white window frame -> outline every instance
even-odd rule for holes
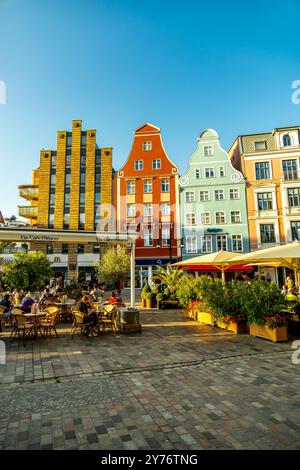
[[[187,236],[185,239],[186,253],[197,253],[198,251],[198,247],[197,236]],[[194,245],[195,249],[189,249],[189,240],[193,240]]]
[[[142,150],[145,151],[151,151],[152,149],[152,141],[144,141],[142,144]]]
[[[201,252],[204,253],[212,253],[212,235],[203,235],[201,241]],[[209,239],[210,246],[210,250],[203,250],[203,245],[205,241],[206,244],[206,248],[207,246],[207,242],[209,241],[205,239]]]
[[[195,192],[193,191],[186,191],[185,194],[185,202],[188,203],[196,202]],[[188,200],[188,195],[192,195],[192,199],[190,200]]]
[[[143,228],[144,244],[145,247],[152,247],[153,245],[153,227],[151,226],[150,228],[147,226]],[[148,238],[149,236],[149,243],[146,243],[146,241]],[[148,237],[145,236],[147,233]],[[151,240],[151,244],[150,242]]]
[[[222,189],[215,189],[214,192],[214,200],[217,201],[221,201],[225,200],[225,191]],[[223,196],[223,198],[217,198],[216,195],[217,192],[220,192]]]
[[[211,223],[211,215],[210,211],[205,211],[200,213],[200,217],[201,225],[210,225]],[[206,222],[205,221],[205,215],[208,215],[208,220],[210,221]]]
[[[236,200],[240,199],[240,189],[238,188],[230,188],[228,192],[229,201],[230,200]],[[238,197],[232,198],[231,197],[231,191],[237,191],[237,193]]]
[[[152,169],[155,170],[160,170],[161,168],[161,159],[153,159],[152,162]]]
[[[162,237],[162,246],[166,247],[169,246],[169,242],[171,237],[171,229],[169,224],[162,224],[162,233],[161,231]],[[165,236],[166,232],[168,236]]]
[[[134,195],[135,193],[136,185],[134,180],[129,180],[131,181],[127,181],[126,188],[126,193],[129,195]],[[132,185],[133,189],[134,187],[133,193],[132,191],[128,191],[128,186],[131,185]]]
[[[152,194],[153,188],[153,183],[151,179],[147,179],[143,180],[143,193],[146,194]],[[145,186],[151,188],[151,190],[149,190],[145,191]]]
[[[205,145],[203,148],[203,154],[205,157],[209,157],[215,155],[214,148],[214,146],[212,145]]]
[[[258,223],[258,229],[260,246],[261,245],[263,246],[271,244],[278,243],[279,237],[279,235],[276,230],[278,227],[276,222],[272,220],[268,221],[262,221]],[[275,241],[271,242],[262,242],[261,235],[261,225],[273,225],[274,227],[274,237]]]
[[[216,176],[216,172],[214,167],[208,167],[204,168],[204,177],[207,179],[215,178]],[[213,176],[207,176],[206,174],[206,170],[213,170]]]
[[[272,162],[271,160],[263,159],[258,159],[260,160],[255,160],[253,163],[253,170],[254,180],[257,181],[269,181],[273,179],[273,173]],[[265,180],[263,179],[256,179],[256,163],[267,163],[269,164],[269,168],[270,178]]]
[[[195,226],[196,224],[196,214],[193,212],[189,213],[186,213],[185,216],[185,220],[186,226]],[[191,216],[192,219],[194,219],[194,223],[191,223],[191,224],[187,222],[188,216]]]
[[[195,171],[195,179],[201,179],[201,170],[200,168],[196,168]],[[197,175],[198,173],[198,177]]]
[[[215,214],[215,223],[218,225],[223,225],[227,223],[226,220],[226,212],[224,211],[216,211]],[[223,213],[224,215],[224,222],[217,222],[217,214],[220,214],[218,213]]]
[[[200,202],[205,202],[210,201],[210,191],[208,190],[200,190],[199,193],[199,198]],[[208,199],[201,199],[201,193],[206,193],[208,197],[206,198]]]
[[[230,210],[230,223],[233,224],[238,224],[242,222],[241,213],[241,211],[237,209],[235,210]],[[232,219],[232,214],[234,213],[239,213],[239,220],[240,218],[239,222],[234,222]]]
[[[244,251],[244,249],[243,244],[244,246],[243,239],[243,235],[241,234],[232,234],[231,237],[231,241],[232,251],[235,252],[239,253]],[[233,243],[233,237],[241,237],[241,250],[234,250]]]
[[[170,179],[162,179],[161,182],[161,193],[169,193],[170,191]],[[168,188],[167,192],[165,189],[164,192],[162,187],[163,185],[164,182],[164,185],[168,187]]]
[[[135,171],[143,171],[143,160],[135,160]]]
[[[126,212],[127,216],[127,218],[131,218],[136,216],[136,209],[135,204],[127,204]],[[129,215],[129,208],[132,208],[130,207],[134,208],[134,213],[133,215]]]
[[[151,203],[144,203],[144,217],[152,218],[153,216],[153,204]],[[151,210],[148,210],[149,209]]]
[[[171,212],[170,208],[171,210],[170,203],[168,202],[163,202],[165,203],[161,203],[161,212],[162,216],[170,216]],[[167,206],[168,208],[167,212],[165,212],[164,208],[166,208]]]
[[[217,251],[219,251],[218,242],[218,237],[225,237],[226,242],[226,246],[224,251],[227,251],[228,247],[228,239],[227,235],[222,234],[218,234],[217,236],[216,234],[216,247]],[[222,247],[219,249],[223,249]]]
[[[225,166],[221,166],[220,168],[219,166],[219,177],[220,177],[222,178],[226,176],[226,171]],[[221,175],[221,170],[223,170],[223,175]]]

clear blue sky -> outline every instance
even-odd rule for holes
[[[70,128],[72,119],[82,119],[85,128],[96,128],[99,146],[114,146],[114,169],[118,168],[127,158],[131,144],[133,130],[144,122],[151,122],[161,127],[166,150],[173,161],[178,164],[181,172],[185,171],[188,159],[194,148],[197,136],[202,129],[212,126],[219,132],[223,146],[227,149],[238,134],[272,130],[274,127],[300,124],[300,105],[293,105],[291,99],[291,82],[300,78],[300,47],[299,36],[300,0],[253,0],[249,2],[232,1],[170,0],[89,0],[85,2],[73,0],[0,0],[0,80],[5,81],[7,89],[6,105],[0,105],[0,208],[6,216],[17,212],[17,205],[24,202],[18,198],[17,184],[31,182],[31,168],[38,167],[40,148],[55,148],[57,130]]]

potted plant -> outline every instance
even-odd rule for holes
[[[242,282],[223,284],[222,282],[216,281],[211,286],[207,294],[207,298],[206,300],[209,306],[214,313],[214,318],[218,327],[232,331],[235,333],[247,333],[248,331],[247,317],[244,302],[245,298],[249,293],[249,289],[248,284]]]
[[[164,298],[164,297],[163,293],[159,293],[156,295],[157,307],[160,308],[160,305]]]
[[[149,292],[145,294],[146,304],[146,309],[155,308],[155,294],[153,292]]]
[[[147,308],[146,307],[147,301],[146,303],[147,294],[151,293],[151,290],[149,284],[146,282],[142,289],[141,293],[142,307],[145,308]]]
[[[283,341],[287,341],[287,320],[286,315],[282,311],[286,304],[286,302],[277,285],[274,283],[269,284],[268,282],[259,280],[254,282],[250,285],[249,294],[245,302],[250,331],[250,335],[265,338],[274,342]]]

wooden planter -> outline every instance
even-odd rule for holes
[[[156,304],[155,300],[151,299],[146,299],[146,304],[145,308],[149,309],[154,308],[156,308]]]
[[[246,321],[242,322],[236,323],[231,322],[227,324],[226,322],[226,324],[222,322],[217,322],[217,326],[223,329],[234,332],[234,333],[239,334],[247,333],[249,332],[248,325]]]
[[[271,329],[264,325],[260,325],[250,324],[250,335],[252,336],[259,337],[270,340],[274,342],[288,341],[287,332],[287,327],[285,326],[280,327],[272,329]]]
[[[211,314],[207,312],[197,311],[195,316],[195,320],[200,322],[203,323],[210,325],[214,325],[214,321],[212,316]]]

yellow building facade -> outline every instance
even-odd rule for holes
[[[31,225],[41,229],[96,231],[96,229],[105,230],[112,229],[104,222],[112,218],[111,208],[113,201],[113,183],[112,148],[99,148],[96,141],[96,129],[82,130],[82,120],[72,120],[72,131],[57,131],[56,150],[40,150],[40,163],[38,169],[33,171],[31,184],[19,186],[19,193],[21,197],[29,201],[30,205],[19,206],[19,215],[28,219]],[[68,266],[69,277],[75,277],[78,266],[78,255],[92,254],[99,249],[87,243],[85,247],[71,245],[67,247],[56,243],[49,245],[32,243],[32,249],[40,249],[54,256],[53,264],[59,264],[63,258],[64,268]],[[93,261],[84,261],[86,267]]]
[[[300,238],[300,127],[296,127],[275,128],[273,132],[238,136],[229,151],[233,165],[244,174],[246,182],[247,205],[250,242],[251,251],[290,242]]]

